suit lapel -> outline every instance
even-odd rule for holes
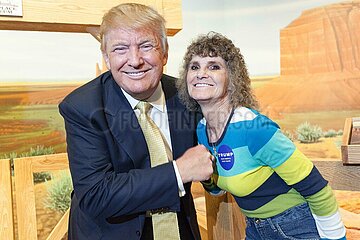
[[[106,116],[110,129],[110,130],[115,138],[121,146],[127,153],[133,162],[136,169],[137,168],[146,168],[150,167],[149,155],[148,151],[144,151],[147,147],[146,143],[136,116],[131,106],[122,92],[120,88],[112,78],[111,81],[107,81],[105,84],[104,103]]]
[[[187,111],[185,106],[181,104],[176,96],[176,89],[172,81],[165,78],[162,82],[163,89],[165,94],[167,108],[170,133],[172,145],[173,155],[173,159],[176,159],[182,155],[187,148],[193,146],[194,142],[194,120],[191,114]]]
[[[147,145],[136,116],[128,101],[115,81],[112,78],[104,83],[104,104],[107,121],[111,132],[117,141],[127,153],[133,162],[135,168],[150,168],[150,158],[147,150]],[[168,79],[164,74],[162,81],[163,90],[165,94],[167,108],[170,133],[173,153],[173,159],[176,159],[182,155],[187,148],[192,147],[195,143],[194,131],[196,124],[193,115],[186,111],[185,106],[181,104],[176,96],[176,90],[173,79]]]

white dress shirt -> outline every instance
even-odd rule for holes
[[[179,191],[179,196],[181,197],[185,195],[185,191],[178,168],[175,161],[173,161],[172,152],[171,138],[170,133],[167,110],[165,96],[161,86],[161,81],[152,96],[145,100],[153,106],[148,113],[150,117],[154,122],[160,130],[163,138],[166,142],[165,143],[170,151],[168,154],[168,159],[173,162],[173,164],[176,175]],[[136,106],[140,101],[134,98],[125,91],[121,89],[134,111],[137,117],[140,115],[140,110],[136,109]]]

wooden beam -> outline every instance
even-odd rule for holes
[[[37,240],[37,224],[35,202],[35,193],[33,181],[32,166],[31,167],[32,161],[25,158],[18,158],[14,160],[14,165],[15,187],[16,193],[15,195],[16,203],[18,238],[20,240]]]
[[[319,160],[314,159],[313,162],[318,169],[326,180],[328,180],[331,187],[336,190],[356,191],[360,191],[360,165],[343,165],[342,161],[337,159],[333,159]]]
[[[129,2],[126,0],[109,0],[105,1],[91,0],[59,0],[55,1],[33,0],[23,0],[23,17],[4,16],[0,16],[0,30],[14,30],[37,31],[70,32],[81,32],[86,33],[88,28],[98,28],[101,22],[104,13],[112,7],[121,3]],[[151,6],[156,9],[159,13],[163,15],[167,23],[168,36],[172,36],[182,29],[182,15],[181,0],[133,0],[130,2],[140,3]]]
[[[67,153],[59,153],[57,154],[43,155],[31,157],[32,165],[31,163],[32,171],[33,172],[41,172],[52,171],[68,169],[69,168],[68,159]]]
[[[209,193],[205,192],[206,210],[206,215],[208,235],[208,240],[221,240],[225,239],[230,240],[241,240],[245,239],[245,229],[246,225],[245,218],[233,197],[232,197],[230,193],[227,193],[221,196],[211,196]]]
[[[11,174],[10,159],[0,159],[0,239],[7,239],[11,240],[15,239],[14,230],[14,221],[13,208],[12,187]]]
[[[51,232],[49,236],[48,236],[46,240],[54,240],[63,239],[68,230],[68,218],[69,220],[70,209],[68,209],[64,214],[62,217]]]
[[[346,118],[345,121],[343,133],[342,140],[342,145],[347,145],[351,142],[349,141],[350,139],[351,132],[352,126],[352,119],[350,118]]]

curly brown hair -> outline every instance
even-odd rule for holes
[[[200,108],[199,104],[189,95],[187,87],[187,75],[190,62],[194,56],[207,57],[220,57],[224,59],[228,71],[229,79],[228,93],[230,97],[230,103],[233,108],[241,106],[252,108],[257,110],[259,106],[255,96],[254,95],[251,88],[251,82],[245,62],[239,48],[234,45],[232,41],[219,33],[214,32],[210,32],[203,35],[199,35],[187,48],[187,50],[183,59],[183,63],[180,69],[179,78],[177,82],[178,93],[179,97],[189,110],[199,110]]]

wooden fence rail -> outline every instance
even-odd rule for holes
[[[20,158],[14,159],[14,177],[16,208],[16,212],[19,240],[37,240],[37,231],[35,201],[35,195],[33,177],[33,173],[37,172],[61,170],[68,169],[68,161],[67,154],[58,154]],[[212,197],[205,193],[206,205],[206,230],[207,239],[244,239],[245,235],[244,231],[245,227],[245,223],[244,218],[230,194],[225,195],[221,197]],[[335,190],[360,191],[360,166],[351,166],[343,165],[341,160],[327,159],[313,159],[314,163],[322,174],[329,182],[331,187]],[[14,228],[14,214],[12,205],[13,201],[10,163],[10,159],[0,159],[0,239],[15,239]],[[67,211],[46,239],[51,240],[61,239],[67,233],[68,217],[69,211]]]
[[[61,170],[66,170],[69,168],[67,155],[65,152],[60,154],[56,154],[39,156],[18,158],[14,159],[14,183],[15,189],[14,193],[16,202],[17,232],[18,238],[20,240],[37,240],[37,224],[36,217],[35,194],[33,173],[42,172]],[[13,197],[12,192],[11,172],[10,165],[10,160],[6,159],[2,159],[0,162],[0,195],[0,211],[1,215],[0,222],[0,239],[15,239],[14,228],[14,210],[12,204]],[[57,240],[63,238],[67,231],[69,210],[65,214],[57,224],[47,238],[49,240]]]

